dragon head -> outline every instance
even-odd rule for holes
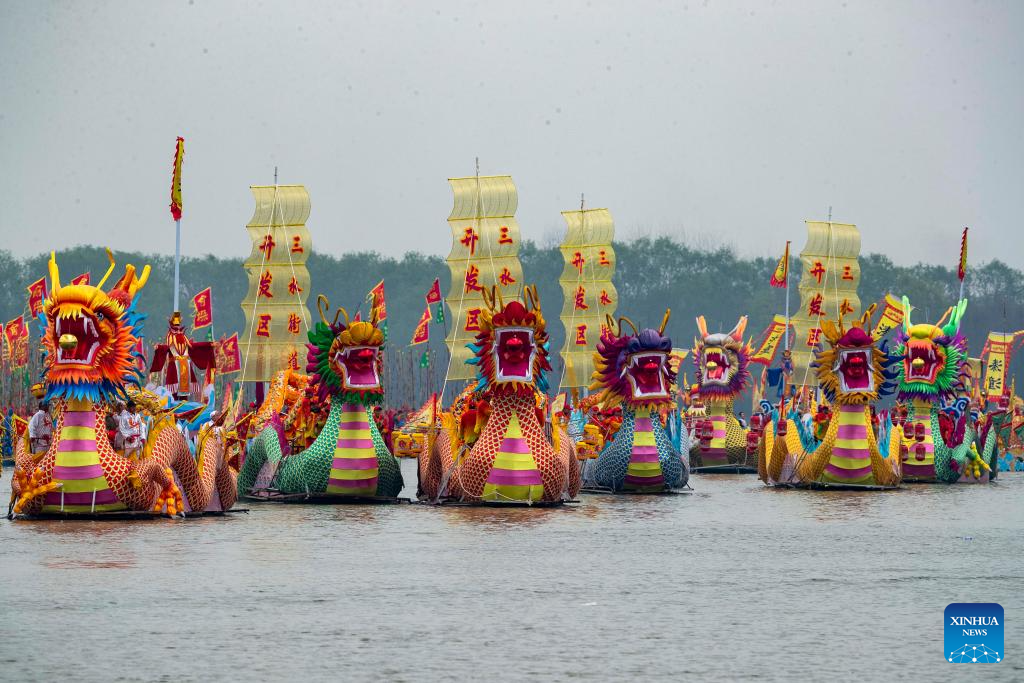
[[[667,309],[661,325],[658,329],[646,328],[638,331],[632,320],[620,316],[617,326],[609,315],[594,355],[595,369],[591,391],[602,391],[601,402],[606,408],[622,402],[634,409],[641,407],[658,407],[672,403],[672,387],[677,376],[667,361],[672,348],[672,341],[664,332],[671,312]],[[632,330],[632,334],[623,333],[622,325],[625,321]]]
[[[904,358],[898,369],[899,395],[901,400],[916,398],[930,400],[941,398],[952,398],[963,385],[967,369],[967,348],[966,339],[960,331],[960,326],[967,304],[967,300],[961,300],[947,311],[937,324],[911,324],[911,307],[908,298],[903,296],[904,316],[903,325],[896,338],[897,344],[896,353]]]
[[[537,390],[544,394],[548,388],[545,372],[551,370],[548,358],[549,341],[536,287],[526,285],[522,301],[514,300],[505,305],[498,287],[483,291],[485,307],[480,316],[480,329],[475,342],[466,345],[475,355],[466,362],[477,366],[478,392],[527,394]]]
[[[890,372],[890,366],[896,362],[896,358],[890,356],[871,334],[870,319],[876,307],[873,303],[849,329],[845,328],[841,317],[838,321],[824,320],[820,325],[829,348],[817,352],[814,366],[819,384],[829,401],[841,405],[863,405],[875,402],[879,397],[892,393],[894,373]]]
[[[318,400],[325,402],[332,398],[338,398],[343,401],[371,405],[382,402],[384,390],[381,380],[383,357],[384,335],[375,316],[369,321],[350,321],[346,309],[338,308],[332,322],[328,323],[325,311],[329,306],[328,299],[321,294],[316,301],[322,322],[318,322],[308,333],[307,371],[312,375],[311,382],[316,388]],[[343,316],[344,322],[338,320]]]
[[[743,336],[748,320],[746,316],[741,317],[731,332],[708,334],[705,318],[701,315],[696,321],[701,338],[695,339],[693,355],[700,396],[704,402],[733,400],[743,391],[750,377],[748,365],[752,351],[749,345],[743,342]]]
[[[116,266],[112,253],[107,249],[110,267],[97,285],[77,284],[61,285],[57,260],[52,251],[48,266],[52,286],[50,294],[44,303],[41,318],[43,324],[42,343],[45,350],[44,372],[47,398],[85,399],[96,401],[124,398],[126,384],[140,384],[141,375],[136,366],[136,344],[141,334],[142,316],[135,311],[136,296],[148,279],[151,267],[145,266],[140,277],[132,264],[126,265],[124,275],[106,292],[103,288]]]

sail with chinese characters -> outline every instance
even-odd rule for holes
[[[449,179],[454,197],[454,205],[448,220],[452,233],[452,248],[447,260],[451,274],[451,285],[446,301],[451,313],[452,327],[446,340],[451,357],[447,375],[448,380],[466,380],[475,377],[475,367],[465,363],[471,356],[466,344],[474,341],[480,329],[479,321],[484,305],[482,290],[497,284],[505,300],[515,299],[522,287],[522,269],[519,261],[520,233],[515,214],[518,200],[516,188],[510,176],[473,176]]]
[[[567,388],[590,386],[593,369],[593,356],[606,315],[613,315],[617,305],[617,293],[612,281],[615,268],[615,254],[613,249],[614,225],[610,212],[604,208],[561,212],[567,224],[567,235],[560,249],[564,262],[563,270],[559,280],[563,291],[563,304],[561,318],[565,331],[565,344],[562,351],[564,370],[561,386]]]
[[[310,212],[309,197],[304,185],[250,186],[256,202],[254,215],[246,227],[252,242],[252,250],[244,264],[249,282],[247,294],[241,305],[246,317],[246,328],[239,340],[242,369],[241,381],[269,381],[275,373],[289,367],[296,370],[305,367],[305,340],[311,317],[306,305],[310,284],[306,262],[312,249],[309,231],[305,224]]]
[[[860,250],[860,236],[856,225],[821,221],[807,221],[808,240],[800,256],[802,271],[799,287],[800,297],[800,309],[791,319],[795,332],[795,338],[792,348],[793,371],[791,382],[797,386],[817,386],[816,373],[809,367],[814,359],[814,349],[825,344],[820,325],[825,320],[834,320],[842,316],[848,320],[861,313],[861,303],[857,292],[860,278],[859,254]]]

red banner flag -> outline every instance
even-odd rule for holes
[[[12,367],[16,368],[28,364],[28,329],[24,322],[24,316],[19,316],[5,324],[3,329],[4,335],[5,351],[4,355],[9,359]]]
[[[33,318],[37,317],[42,312],[44,302],[48,295],[46,280],[44,277],[33,283],[27,288],[29,295],[28,303],[29,309]]]
[[[415,345],[427,342],[429,341],[430,324],[432,316],[428,304],[425,309],[414,331],[413,337],[410,345]]]
[[[181,189],[181,174],[184,151],[184,139],[181,137],[177,137],[176,146],[173,164],[171,188],[171,200],[170,209],[173,219],[177,221],[181,219],[183,204]]]
[[[215,346],[216,364],[218,372],[223,374],[237,372],[241,370],[241,358],[238,343],[238,336],[235,332],[234,334],[217,342]]]
[[[436,278],[433,283],[425,298],[428,305],[438,303],[441,301],[441,295],[439,278]]]
[[[90,285],[90,273],[88,271],[70,280],[72,285]]]
[[[193,329],[196,330],[210,326],[212,323],[212,298],[211,287],[207,288],[197,293],[192,299],[193,313]]]
[[[770,286],[777,288],[786,288],[788,280],[789,258],[789,249],[790,241],[787,241],[784,254],[780,260],[770,279]]]
[[[387,318],[387,313],[385,297],[384,280],[381,280],[369,293],[367,298],[371,303],[371,320],[374,316],[372,315],[376,312],[376,318],[377,322],[384,322]]]
[[[958,269],[958,279],[962,282],[964,279],[966,271],[967,259],[967,249],[968,227],[964,227],[962,237],[961,244],[960,259]]]

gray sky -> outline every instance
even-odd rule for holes
[[[184,253],[248,254],[245,227],[254,207],[247,185],[269,183],[278,164],[282,183],[305,183],[312,196],[310,226],[317,251],[448,252],[449,176],[471,175],[477,154],[484,174],[510,173],[520,189],[519,219],[524,237],[542,241],[564,230],[559,211],[575,207],[584,191],[589,205],[610,207],[621,237],[648,231],[735,245],[742,254],[778,254],[785,239],[804,244],[803,218],[823,219],[832,204],[834,220],[858,223],[865,251],[886,251],[898,262],[956,262],[961,226],[972,225],[971,261],[1001,259],[1024,268],[1024,233],[1020,227],[1024,164],[1024,5],[1020,2],[497,2],[193,2],[59,3],[0,1],[0,163],[0,229],[4,246],[21,255],[82,243],[173,253],[173,225],[166,207],[175,135],[186,137]]]

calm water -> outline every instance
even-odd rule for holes
[[[324,680],[513,680],[683,678],[701,681],[792,678],[937,680],[973,676],[1004,681],[1024,679],[1024,475],[1011,473],[994,486],[916,487],[897,492],[861,494],[766,490],[751,476],[694,476],[692,494],[668,497],[583,496],[582,505],[550,510],[402,506],[350,507],[254,505],[250,514],[188,522],[0,522],[0,679],[7,680]],[[980,668],[943,662],[942,612],[953,601],[996,601],[1006,608],[1007,660]],[[2,500],[9,496],[10,470],[0,485]],[[403,463],[406,479],[415,482],[414,462]]]

